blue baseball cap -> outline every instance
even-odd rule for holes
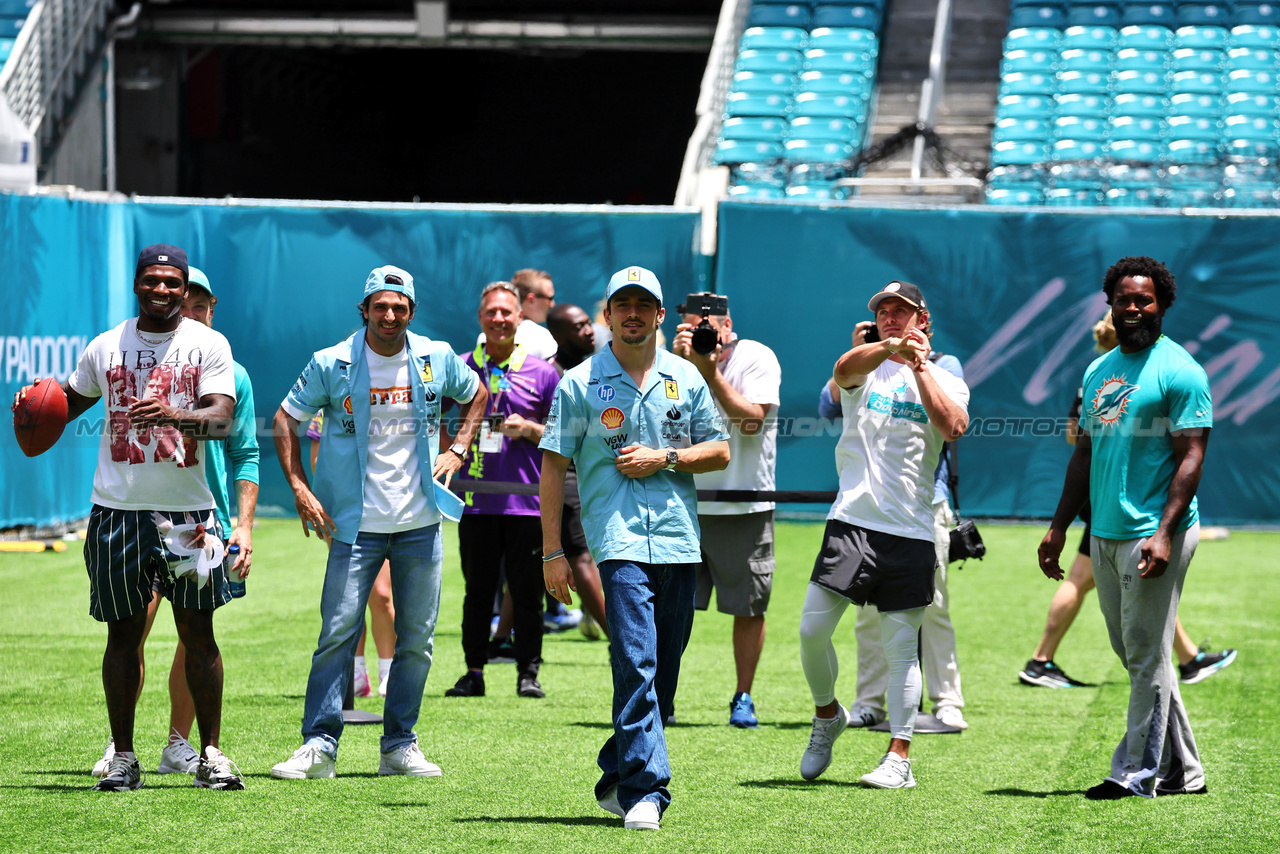
[[[417,304],[412,276],[403,269],[391,265],[387,265],[373,269],[366,280],[363,296],[367,297],[379,291],[386,290],[404,294],[412,303]],[[397,277],[401,283],[387,282],[387,277]]]
[[[198,286],[205,290],[212,297],[214,294],[210,283],[207,276],[203,271],[193,266],[188,269],[188,284],[192,286]]]
[[[179,247],[167,244],[155,244],[146,247],[140,252],[135,269],[135,279],[147,266],[158,265],[164,265],[174,267],[182,271],[185,280],[188,275],[188,260],[185,251]]]
[[[637,266],[632,266],[619,271],[612,276],[608,284],[605,296],[606,304],[619,292],[630,287],[638,287],[649,293],[657,299],[659,306],[663,305],[663,297],[660,283],[653,271]]]

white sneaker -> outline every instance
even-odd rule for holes
[[[116,752],[113,738],[110,736],[104,751],[102,758],[95,763],[91,771],[92,776],[100,778],[107,774],[112,760],[115,756]]]
[[[963,730],[967,729],[969,725],[965,719],[959,707],[949,704],[940,704],[934,708],[933,713],[937,720],[947,726]]]
[[[179,773],[195,774],[200,764],[200,755],[188,741],[178,733],[175,728],[171,733],[168,745],[163,749],[161,759],[156,773],[160,774]]]
[[[906,759],[888,752],[882,759],[876,769],[860,778],[861,782],[868,787],[890,789],[915,787],[916,783],[912,772],[910,759]]]
[[[625,818],[625,812],[621,807],[617,797],[617,786],[616,784],[608,789],[604,795],[597,802],[602,809],[619,817]]]
[[[580,633],[589,640],[598,640],[602,638],[603,634],[600,626],[589,613],[584,610],[581,620],[578,625]]]
[[[660,813],[658,807],[652,801],[643,800],[634,805],[624,816],[624,828],[630,830],[656,830],[660,828]]]
[[[245,789],[242,776],[237,766],[217,748],[210,745],[205,748],[203,757],[199,763],[193,781],[193,787],[229,791]]]
[[[807,780],[814,780],[825,771],[831,762],[833,741],[850,725],[849,712],[837,702],[837,714],[833,719],[814,717],[810,741],[802,757],[800,768],[801,776]]]
[[[302,779],[331,778],[335,777],[335,757],[316,745],[304,745],[296,751],[291,758],[272,767],[271,776],[277,779]]]
[[[404,746],[382,754],[378,772],[379,776],[400,775],[427,777],[437,777],[443,775],[440,767],[426,760],[417,743],[413,742]]]
[[[849,711],[849,726],[859,728],[875,726],[885,720],[885,713],[870,707],[859,704],[855,704]]]
[[[377,692],[380,697],[385,698],[387,694],[389,679],[389,672],[387,676],[379,676],[379,679]]]
[[[355,697],[368,697],[373,695],[368,672],[366,671],[356,671],[353,677],[353,693]]]

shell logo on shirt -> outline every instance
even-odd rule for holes
[[[348,414],[353,414],[353,408],[350,395],[348,395],[343,401],[343,407],[344,411]]]
[[[1102,424],[1115,425],[1126,412],[1129,398],[1140,388],[1137,384],[1126,383],[1124,376],[1114,376],[1104,381],[1091,402],[1091,408],[1087,415],[1098,419]]]
[[[625,414],[619,409],[615,407],[610,407],[602,412],[600,416],[600,421],[603,426],[610,430],[618,429],[625,421]]]

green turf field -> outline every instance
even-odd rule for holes
[[[1092,595],[1056,658],[1069,673],[1098,687],[1063,691],[1021,686],[1015,677],[1039,638],[1054,585],[1034,568],[1041,528],[984,525],[989,558],[952,573],[951,587],[970,730],[960,735],[917,737],[913,750],[918,788],[899,791],[866,791],[856,781],[883,755],[888,735],[851,730],[836,743],[834,764],[816,784],[798,778],[813,708],[798,661],[798,620],[807,577],[822,532],[819,524],[778,525],[779,568],[756,691],[760,729],[742,732],[726,725],[733,678],[728,616],[700,614],[683,665],[676,726],[667,733],[674,767],[673,802],[659,833],[628,833],[593,802],[594,757],[609,728],[610,684],[606,646],[575,633],[548,637],[541,680],[549,695],[545,701],[517,699],[513,665],[491,666],[485,699],[450,699],[442,695],[464,670],[459,637],[462,593],[455,530],[446,530],[445,582],[435,661],[418,728],[424,752],[445,770],[442,779],[377,778],[377,727],[349,728],[343,739],[336,781],[275,781],[268,770],[298,747],[304,685],[316,636],[324,549],[292,523],[270,519],[259,526],[249,595],[221,611],[217,626],[227,672],[222,746],[247,776],[245,792],[195,791],[186,777],[147,775],[145,789],[129,793],[91,793],[89,772],[108,735],[99,671],[106,630],[87,615],[88,590],[78,545],[61,554],[0,555],[0,851],[320,851],[783,852],[1280,852],[1280,579],[1275,560],[1280,534],[1241,533],[1201,545],[1190,574],[1181,615],[1192,638],[1241,650],[1234,666],[1182,691],[1207,769],[1210,795],[1093,803],[1081,791],[1101,780],[1122,730],[1127,681],[1109,647]],[[150,674],[138,712],[137,746],[146,769],[157,764],[168,726],[165,679],[175,635],[166,605],[149,644]],[[839,696],[852,698],[855,660],[851,614],[835,638],[845,666]],[[358,705],[377,711],[374,697]]]

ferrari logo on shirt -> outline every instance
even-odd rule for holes
[[[424,366],[421,374],[421,378],[424,383],[430,383],[434,380],[430,363],[428,360]]]
[[[679,393],[677,381],[673,379],[666,379],[664,382],[665,390],[667,399],[678,400],[679,398]]]

